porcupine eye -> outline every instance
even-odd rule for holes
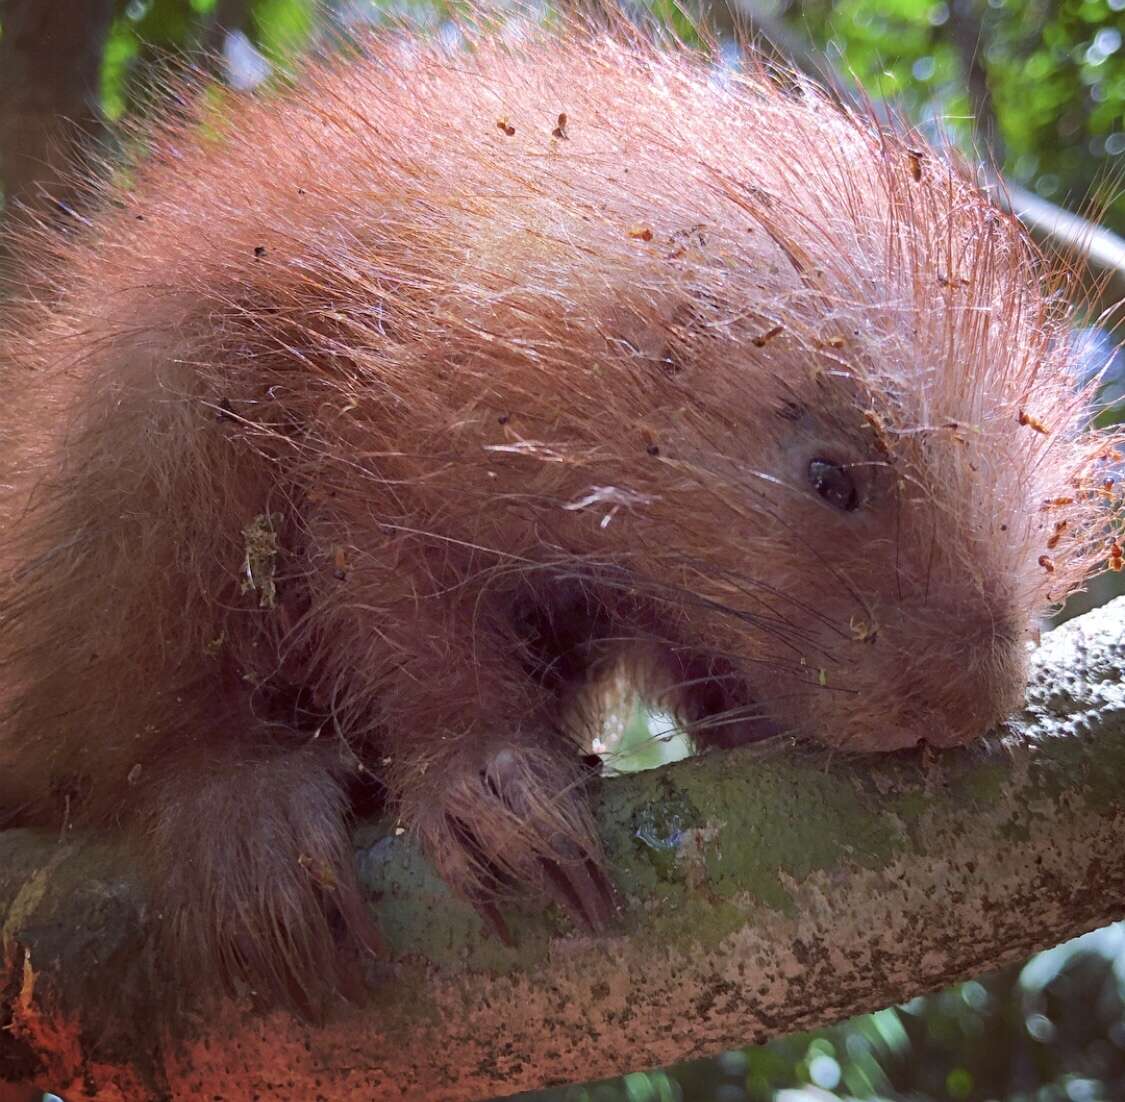
[[[818,494],[831,505],[843,511],[853,511],[858,505],[858,494],[852,475],[839,465],[821,458],[816,458],[809,462],[808,473],[811,484]]]

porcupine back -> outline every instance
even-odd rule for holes
[[[391,698],[413,701],[418,745],[454,731],[474,689],[462,681],[397,688],[410,632],[446,633],[449,649],[480,648],[479,685],[489,685],[489,656],[523,645],[487,611],[489,592],[539,595],[566,575],[606,625],[603,660],[630,662],[636,678],[690,722],[717,715],[713,743],[791,729],[855,749],[966,741],[1016,701],[1032,621],[1107,560],[1112,533],[1104,471],[1113,438],[1086,430],[1090,393],[1074,384],[1066,315],[1044,262],[1019,227],[912,134],[879,128],[807,85],[756,71],[718,76],[700,58],[569,29],[453,52],[413,38],[375,43],[363,59],[309,64],[294,91],[212,103],[151,130],[145,156],[103,187],[87,226],[34,244],[50,295],[13,313],[3,340],[3,541],[0,547],[1,803],[105,823],[128,815],[131,791],[182,757],[201,756],[230,724],[307,715],[310,731],[327,724],[361,754],[378,743]],[[810,455],[848,468],[863,508],[834,508],[808,489]],[[424,754],[385,767],[392,793],[426,783]],[[425,623],[401,610],[463,593]],[[538,704],[509,685],[512,724]]]

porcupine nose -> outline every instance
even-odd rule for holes
[[[931,599],[882,608],[878,633],[858,639],[850,655],[851,665],[828,675],[828,688],[843,683],[851,691],[821,697],[820,728],[827,741],[860,751],[891,751],[919,746],[950,747],[968,744],[994,728],[1022,703],[1027,668],[1026,623],[1009,601],[958,600],[939,603]]]
[[[968,744],[995,727],[1022,704],[1027,672],[1027,649],[1015,617],[1000,617],[975,609],[960,616],[961,630],[927,651],[925,646],[902,670],[902,698],[915,704],[898,734],[905,746],[923,742],[939,748]]]

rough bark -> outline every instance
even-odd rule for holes
[[[807,751],[731,752],[603,783],[597,795],[600,822],[625,908],[620,930],[602,939],[576,934],[559,913],[507,912],[516,945],[502,945],[468,906],[450,897],[404,838],[370,823],[356,831],[356,859],[388,943],[368,1006],[345,1008],[320,1028],[226,1004],[217,1014],[180,1023],[175,1039],[159,1036],[144,1008],[154,993],[137,993],[137,1014],[81,1033],[69,1011],[92,1006],[107,974],[128,983],[146,930],[146,912],[121,856],[103,843],[68,844],[20,830],[0,836],[0,1082],[51,1089],[70,1102],[179,1098],[304,1100],[352,1095],[376,1099],[476,1099],[678,1061],[836,1020],[948,985],[1125,915],[1125,602],[1124,598],[1050,633],[1037,653],[1026,709],[1006,730],[962,751],[847,760]]]

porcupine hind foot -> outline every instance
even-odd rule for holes
[[[267,746],[257,751],[242,747],[236,752],[213,752],[190,761],[181,761],[149,780],[142,802],[140,840],[161,903],[155,949],[157,970],[170,970],[178,990],[214,989],[217,979],[230,995],[250,995],[259,1006],[283,1006],[306,1018],[321,1019],[335,991],[355,1000],[362,995],[355,961],[378,947],[377,937],[358,889],[347,825],[347,798],[341,783],[338,758],[331,747],[317,745],[285,750]]]

